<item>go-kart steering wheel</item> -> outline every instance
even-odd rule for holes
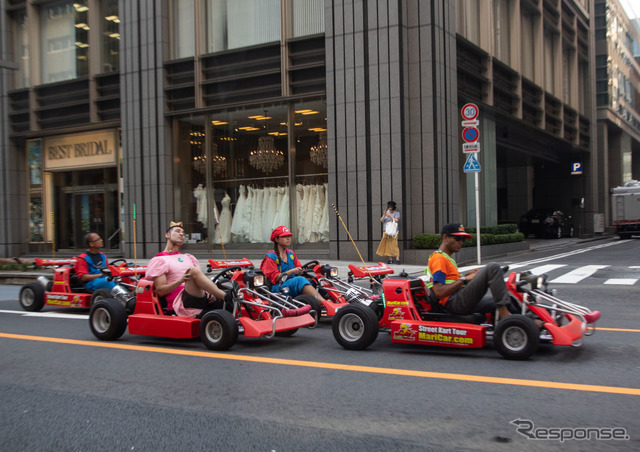
[[[226,269],[225,269],[212,278],[212,282],[217,285],[217,281],[222,278],[229,279],[232,277],[234,272],[243,269],[239,266],[233,266]]]
[[[127,263],[126,259],[122,258],[119,258],[109,262],[109,265],[118,266],[115,264],[120,263]]]
[[[302,265],[301,268],[304,270],[312,270],[314,266],[319,264],[319,261],[317,260],[312,260]]]

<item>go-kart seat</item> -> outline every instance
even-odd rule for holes
[[[486,315],[479,313],[474,313],[466,315],[460,315],[449,312],[440,304],[431,290],[427,288],[426,298],[414,300],[422,320],[455,323],[455,322],[462,323],[481,324],[486,322]]]
[[[82,282],[77,274],[72,270],[71,270],[69,274],[69,285],[72,292],[77,293],[91,293],[91,291],[85,287],[83,282]]]

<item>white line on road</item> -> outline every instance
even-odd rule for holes
[[[538,267],[534,268],[530,270],[533,275],[539,275],[550,272],[556,269],[561,268],[566,266],[566,264],[547,264],[549,265],[545,265]]]
[[[604,284],[619,285],[633,285],[639,280],[637,279],[625,279],[619,278],[621,279],[608,279],[608,280],[604,282]]]
[[[595,273],[597,271],[604,268],[609,267],[609,265],[589,265],[580,267],[551,281],[551,283],[562,283],[575,284],[588,277]]]
[[[4,310],[0,310],[0,313],[12,314],[16,314],[29,317],[61,318],[70,319],[74,319],[85,320],[89,319],[89,315],[73,314],[69,313],[69,314],[54,312],[28,312],[24,311]]]
[[[530,261],[514,264],[510,264],[510,269],[514,269],[531,265],[538,264],[561,258],[568,257],[606,247],[613,246],[625,243],[627,241],[617,241],[613,242],[582,249],[560,254],[549,256],[544,258],[536,259]]]

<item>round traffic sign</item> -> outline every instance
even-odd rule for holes
[[[475,127],[470,126],[463,129],[462,134],[462,138],[465,142],[470,143],[475,142],[478,140],[479,136],[479,132],[477,128]]]
[[[471,103],[467,103],[462,107],[461,114],[464,120],[472,120],[476,119],[479,113],[479,110],[476,104]]]

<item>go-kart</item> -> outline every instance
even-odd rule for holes
[[[114,298],[104,299],[95,303],[90,312],[89,321],[92,333],[100,340],[118,340],[124,333],[128,326],[129,334],[179,339],[188,339],[200,337],[205,346],[212,350],[226,350],[236,343],[239,334],[249,337],[263,337],[270,338],[276,335],[290,335],[302,327],[316,326],[316,319],[309,314],[310,308],[302,303],[287,299],[281,300],[261,295],[265,277],[251,268],[245,272],[240,265],[234,265],[224,268],[224,261],[216,261],[215,267],[224,269],[211,279],[218,287],[231,293],[226,301],[216,302],[213,309],[206,312],[199,318],[177,316],[166,312],[154,287],[154,283],[143,279],[137,283],[132,293],[119,285],[113,289]],[[240,288],[239,279],[245,287]]]
[[[28,283],[21,288],[19,298],[21,306],[27,311],[40,311],[45,305],[59,307],[82,308],[90,308],[96,301],[110,297],[110,291],[106,289],[91,291],[86,288],[74,271],[75,258],[66,259],[56,258],[35,258],[35,267],[53,267],[54,273],[52,282],[44,276],[38,277],[36,282]],[[124,280],[125,283],[131,283],[144,275],[147,267],[135,266],[131,263],[127,263],[125,259],[114,259],[103,272],[111,277]]]
[[[316,263],[313,269],[315,275],[311,276],[305,271],[305,276],[310,279],[317,291],[326,300],[322,309],[322,314],[328,317],[333,317],[339,309],[351,303],[361,303],[376,308],[380,305],[371,302],[380,299],[381,278],[395,271],[381,262],[378,266],[358,267],[351,264],[348,279],[344,280],[339,277],[337,268],[332,267],[328,264],[322,265],[317,265],[317,260],[310,263]],[[368,278],[371,284],[371,289],[356,284],[354,278]],[[379,310],[380,316],[383,310]]]
[[[556,345],[581,346],[583,337],[595,332],[595,323],[600,317],[600,312],[558,299],[548,287],[545,275],[538,277],[525,272],[520,274],[511,273],[505,283],[518,314],[512,314],[494,323],[495,315],[473,314],[461,316],[446,312],[420,278],[410,277],[390,277],[383,281],[384,299],[375,301],[384,312],[381,318],[377,317],[374,308],[360,304],[351,304],[341,309],[333,319],[332,328],[335,339],[344,349],[355,350],[365,349],[375,341],[380,331],[389,332],[393,343],[463,348],[483,348],[488,338],[492,338],[495,349],[506,359],[527,359],[537,350],[540,342],[550,342]]]

